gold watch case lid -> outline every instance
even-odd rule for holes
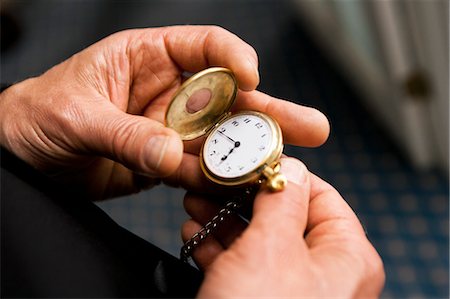
[[[211,127],[215,125],[224,114],[229,111],[234,103],[238,89],[236,80],[230,69],[218,67],[209,68],[195,74],[184,82],[174,95],[165,116],[166,126],[173,129],[178,132],[182,140],[192,140],[205,134]],[[188,103],[192,96],[205,91],[209,99],[204,107],[202,107],[197,111],[188,111]]]

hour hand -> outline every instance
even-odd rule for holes
[[[234,150],[236,148],[240,146],[240,142],[239,141],[235,141],[237,142],[234,142],[234,147],[230,149],[230,150],[227,155],[225,155],[221,158],[221,162],[225,161],[228,157]]]

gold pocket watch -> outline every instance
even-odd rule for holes
[[[201,168],[206,177],[213,182],[223,186],[244,188],[244,197],[249,197],[256,188],[253,187],[263,183],[272,191],[282,191],[288,181],[280,172],[280,165],[279,160],[283,150],[282,133],[278,123],[272,118],[264,113],[253,111],[243,111],[233,114],[229,111],[234,103],[238,89],[236,80],[232,72],[225,68],[216,67],[207,69],[196,74],[186,80],[175,94],[166,113],[166,125],[178,132],[182,140],[192,140],[207,134],[199,155]],[[243,198],[235,198],[224,205],[212,219],[208,222],[183,245],[179,256],[183,261],[188,262],[193,250],[231,214],[239,209],[243,204]]]
[[[214,67],[202,71],[192,76],[185,81],[173,97],[166,114],[166,126],[171,128],[178,132],[182,140],[192,140],[201,136],[207,135],[200,152],[200,167],[208,179],[222,186],[243,187],[263,182],[272,191],[279,191],[283,189],[287,182],[284,176],[279,173],[280,167],[279,160],[283,150],[282,133],[278,123],[272,118],[264,113],[253,111],[243,111],[233,114],[229,111],[234,103],[238,89],[236,80],[233,74],[228,68]],[[191,106],[197,106],[194,110]]]

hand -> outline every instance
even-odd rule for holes
[[[335,189],[316,176],[310,173],[302,163],[292,158],[282,158],[282,171],[289,181],[284,191],[275,193],[263,191],[256,196],[253,209],[253,216],[248,226],[239,216],[229,218],[213,237],[208,237],[193,253],[194,260],[205,273],[205,279],[198,294],[199,298],[263,297],[278,298],[291,297],[314,298],[371,298],[379,296],[384,283],[384,273],[381,259],[366,237],[363,229],[356,216]],[[187,195],[185,199],[185,207],[193,219],[185,223],[182,234],[185,241],[218,211],[218,204],[199,196]]]
[[[234,35],[220,28],[212,26],[175,26],[162,28],[129,30],[114,34],[91,46],[41,75],[18,83],[0,94],[0,141],[2,145],[28,163],[58,180],[77,187],[95,199],[104,198],[138,191],[150,187],[164,177],[166,182],[193,189],[205,183],[203,176],[192,176],[185,171],[191,169],[198,174],[198,141],[187,143],[183,152],[183,145],[177,133],[163,126],[165,112],[171,97],[183,81],[183,71],[196,72],[210,66],[222,66],[230,68],[236,75],[240,90],[235,108],[267,111],[281,122],[287,141],[298,145],[311,146],[319,145],[326,140],[329,130],[326,118],[319,111],[272,98],[254,90],[259,82],[257,67],[257,57],[254,49]]]

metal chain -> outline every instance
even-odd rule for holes
[[[228,217],[231,214],[240,208],[244,204],[244,200],[249,198],[253,191],[253,188],[245,188],[245,196],[239,197],[226,203],[212,219],[208,222],[197,232],[182,246],[180,254],[180,259],[184,262],[188,262],[193,252],[207,236],[216,230],[220,223],[224,222]]]

